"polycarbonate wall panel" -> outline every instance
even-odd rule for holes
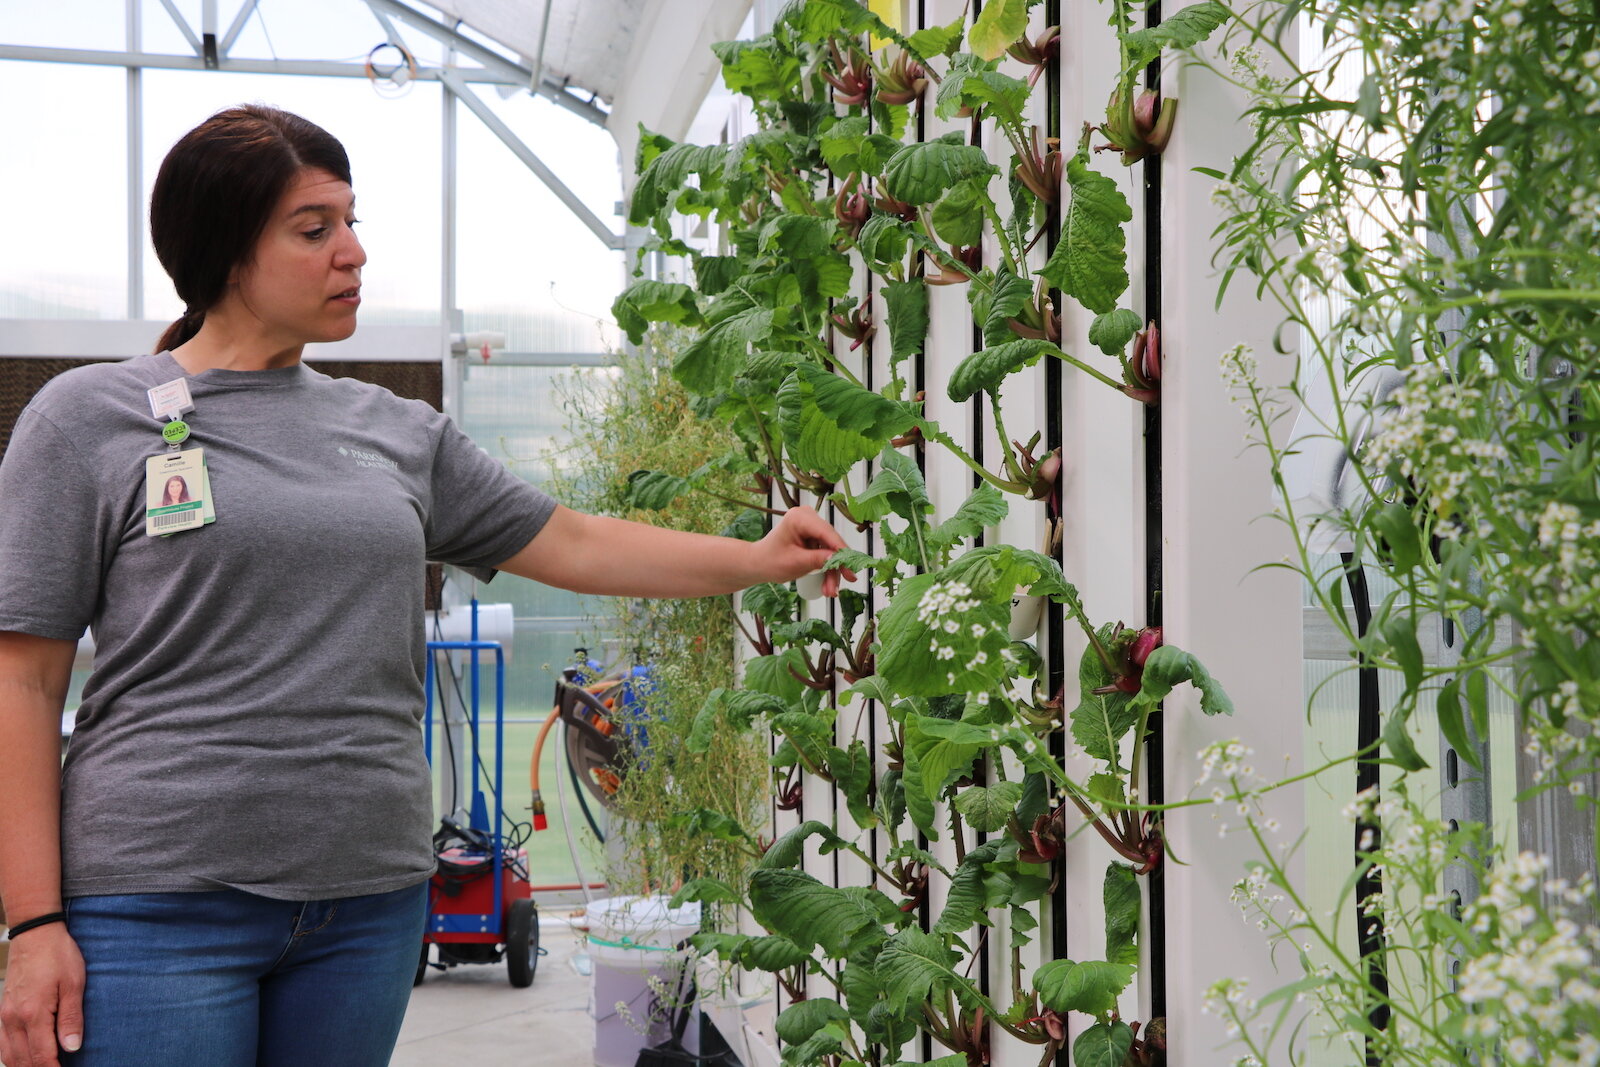
[[[124,318],[127,286],[126,75],[122,69],[0,60],[0,172],[0,203],[5,204],[4,238],[0,243],[0,317],[96,319]],[[54,21],[20,22],[19,28],[54,26]],[[4,36],[11,41],[13,28],[8,15]]]

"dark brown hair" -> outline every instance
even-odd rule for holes
[[[184,315],[164,331],[155,351],[167,351],[184,343],[199,331],[207,311],[221,301],[234,268],[247,265],[276,204],[302,168],[321,168],[348,184],[351,180],[348,158],[340,142],[320,127],[296,115],[261,105],[245,105],[220,111],[183,136],[166,155],[153,184],[150,209],[151,237],[155,252],[186,308]]]

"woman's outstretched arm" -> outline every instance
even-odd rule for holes
[[[761,582],[784,582],[819,570],[844,543],[838,532],[807,506],[792,508],[766,537],[756,542],[682,532],[578,512],[559,506],[538,535],[498,569],[579,593],[658,598],[683,598],[727,594]],[[825,583],[828,593],[836,590],[836,579]]]

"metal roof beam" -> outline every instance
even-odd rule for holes
[[[541,77],[540,85],[532,86],[533,71],[519,63],[396,0],[364,0],[375,11],[381,11],[402,21],[488,68],[517,75],[503,82],[532,88],[535,92],[603,127],[609,115],[607,111],[573,93],[561,83]]]
[[[237,14],[219,45],[219,52],[222,57],[226,57],[238,39],[251,16],[255,11],[258,0],[244,0]]]
[[[177,27],[189,43],[197,56],[203,55],[203,47],[200,40],[176,6],[174,0],[159,0]]]
[[[463,103],[561,200],[563,204],[609,248],[619,250],[623,247],[623,237],[614,232],[575,195],[467,84],[454,69],[446,69],[439,72],[439,79]]]
[[[0,60],[12,60],[138,68],[188,70],[207,70],[205,62],[199,55],[183,56],[135,52],[106,51],[0,44]],[[366,78],[364,64],[321,60],[267,60],[226,57],[220,59],[218,69],[243,73]],[[526,87],[526,77],[486,68],[455,69],[455,75],[467,82]],[[422,67],[416,76],[423,80],[440,80],[440,68]],[[574,101],[580,108],[583,101]]]

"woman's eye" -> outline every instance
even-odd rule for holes
[[[328,227],[317,227],[317,228],[303,232],[303,236],[310,240],[318,240],[328,232]]]
[[[346,221],[346,227],[353,228],[362,221],[357,218],[352,218]]]

